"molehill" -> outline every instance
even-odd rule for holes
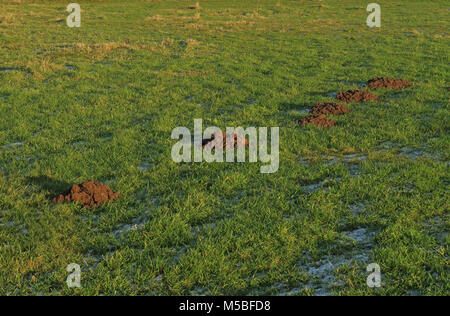
[[[83,205],[87,209],[94,207],[98,207],[102,205],[118,198],[120,194],[119,192],[115,193],[108,186],[101,183],[97,183],[92,180],[78,185],[73,185],[70,190],[67,191],[54,198],[52,201],[54,203],[71,203],[69,202],[77,203]]]

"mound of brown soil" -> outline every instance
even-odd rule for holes
[[[382,78],[374,78],[368,81],[368,87],[372,89],[384,88],[393,89],[404,89],[409,87],[413,85],[413,83],[408,81],[404,79],[400,79],[386,78],[380,77]]]
[[[370,92],[365,90],[347,90],[349,91],[344,91],[339,93],[336,98],[338,100],[344,102],[361,102],[374,101],[378,100],[378,97]]]
[[[229,135],[224,132],[222,132],[222,139],[218,136],[221,134],[216,134],[212,135],[212,137],[208,139],[203,139],[202,144],[202,146],[206,146],[211,148],[214,147],[219,148],[217,147],[222,147],[223,149],[230,148],[236,148],[242,146],[248,146],[249,144],[248,139],[244,138],[246,137],[241,136],[236,133],[232,135]]]
[[[114,193],[108,186],[101,183],[97,183],[92,180],[83,183],[79,185],[75,185],[68,191],[54,198],[51,202],[55,203],[74,202],[83,205],[86,209],[90,209],[92,207],[97,207],[112,200],[119,198],[120,193]]]
[[[322,114],[320,115],[311,115],[307,117],[298,120],[298,124],[302,125],[311,124],[321,127],[331,127],[335,125],[336,123],[335,121],[326,117],[326,116]]]
[[[329,114],[335,115],[339,115],[347,113],[350,111],[345,105],[337,104],[339,103],[330,102],[320,103],[318,102],[312,109],[311,111],[312,115]]]

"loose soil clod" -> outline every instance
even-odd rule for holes
[[[235,133],[236,134],[230,135],[228,135],[224,132],[222,132],[222,139],[220,139],[219,134],[214,134],[211,138],[207,139],[203,139],[202,144],[203,147],[211,147],[209,148],[216,147],[222,147],[223,149],[230,148],[236,148],[242,146],[248,146],[249,144],[248,139]]]
[[[392,89],[404,89],[409,87],[413,85],[413,83],[408,81],[404,79],[398,79],[379,77],[381,78],[374,78],[368,81],[368,87],[371,89],[385,88]]]
[[[311,124],[321,127],[331,127],[335,125],[336,123],[335,121],[326,117],[326,116],[322,114],[320,115],[311,115],[307,117],[298,120],[298,124],[302,125]]]
[[[312,115],[330,114],[335,115],[339,115],[348,113],[350,110],[345,105],[337,104],[339,103],[330,102],[320,103],[318,102],[312,109],[311,111]]]
[[[340,101],[349,103],[350,102],[358,102],[377,101],[378,97],[370,92],[365,90],[346,90],[348,91],[343,91],[338,94],[336,98],[336,99]]]
[[[79,185],[74,185],[71,189],[55,198],[51,201],[54,203],[74,202],[83,205],[87,209],[94,207],[98,207],[101,205],[118,198],[120,194],[119,192],[115,193],[108,186],[101,183],[97,183],[92,180],[83,183]]]

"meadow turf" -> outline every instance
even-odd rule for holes
[[[449,295],[449,118],[449,1],[427,1],[377,0],[382,9],[382,28],[370,29],[366,26],[368,1],[220,0],[200,1],[200,10],[193,8],[195,1],[81,1],[81,28],[68,28],[66,22],[68,1],[1,0],[0,5],[0,295],[8,295],[344,295]],[[277,173],[260,174],[261,163],[173,163],[171,131],[179,125],[193,129],[193,119],[202,117],[204,126],[280,127],[280,165]],[[331,101],[338,91],[359,88],[369,79],[379,76],[402,78],[415,82],[414,86],[401,91],[375,90],[381,101],[349,104],[350,114],[333,117],[338,123],[333,129],[297,125],[294,120],[308,115],[304,112],[318,102]],[[51,198],[75,184],[91,179],[105,183],[121,193],[121,198],[91,211],[74,204],[52,205]],[[366,285],[366,266],[374,262],[381,266],[382,286],[373,290]],[[67,288],[67,264],[76,262],[82,267],[81,288]]]

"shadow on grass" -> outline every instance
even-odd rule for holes
[[[309,103],[281,103],[279,109],[282,111],[288,111],[299,110],[303,110],[311,108],[314,104],[313,103],[307,104]]]
[[[47,176],[41,175],[42,176],[30,177],[26,177],[26,183],[29,185],[39,186],[41,191],[47,191],[46,195],[48,198],[52,198],[66,191],[71,188],[72,184],[59,180],[51,178]]]

